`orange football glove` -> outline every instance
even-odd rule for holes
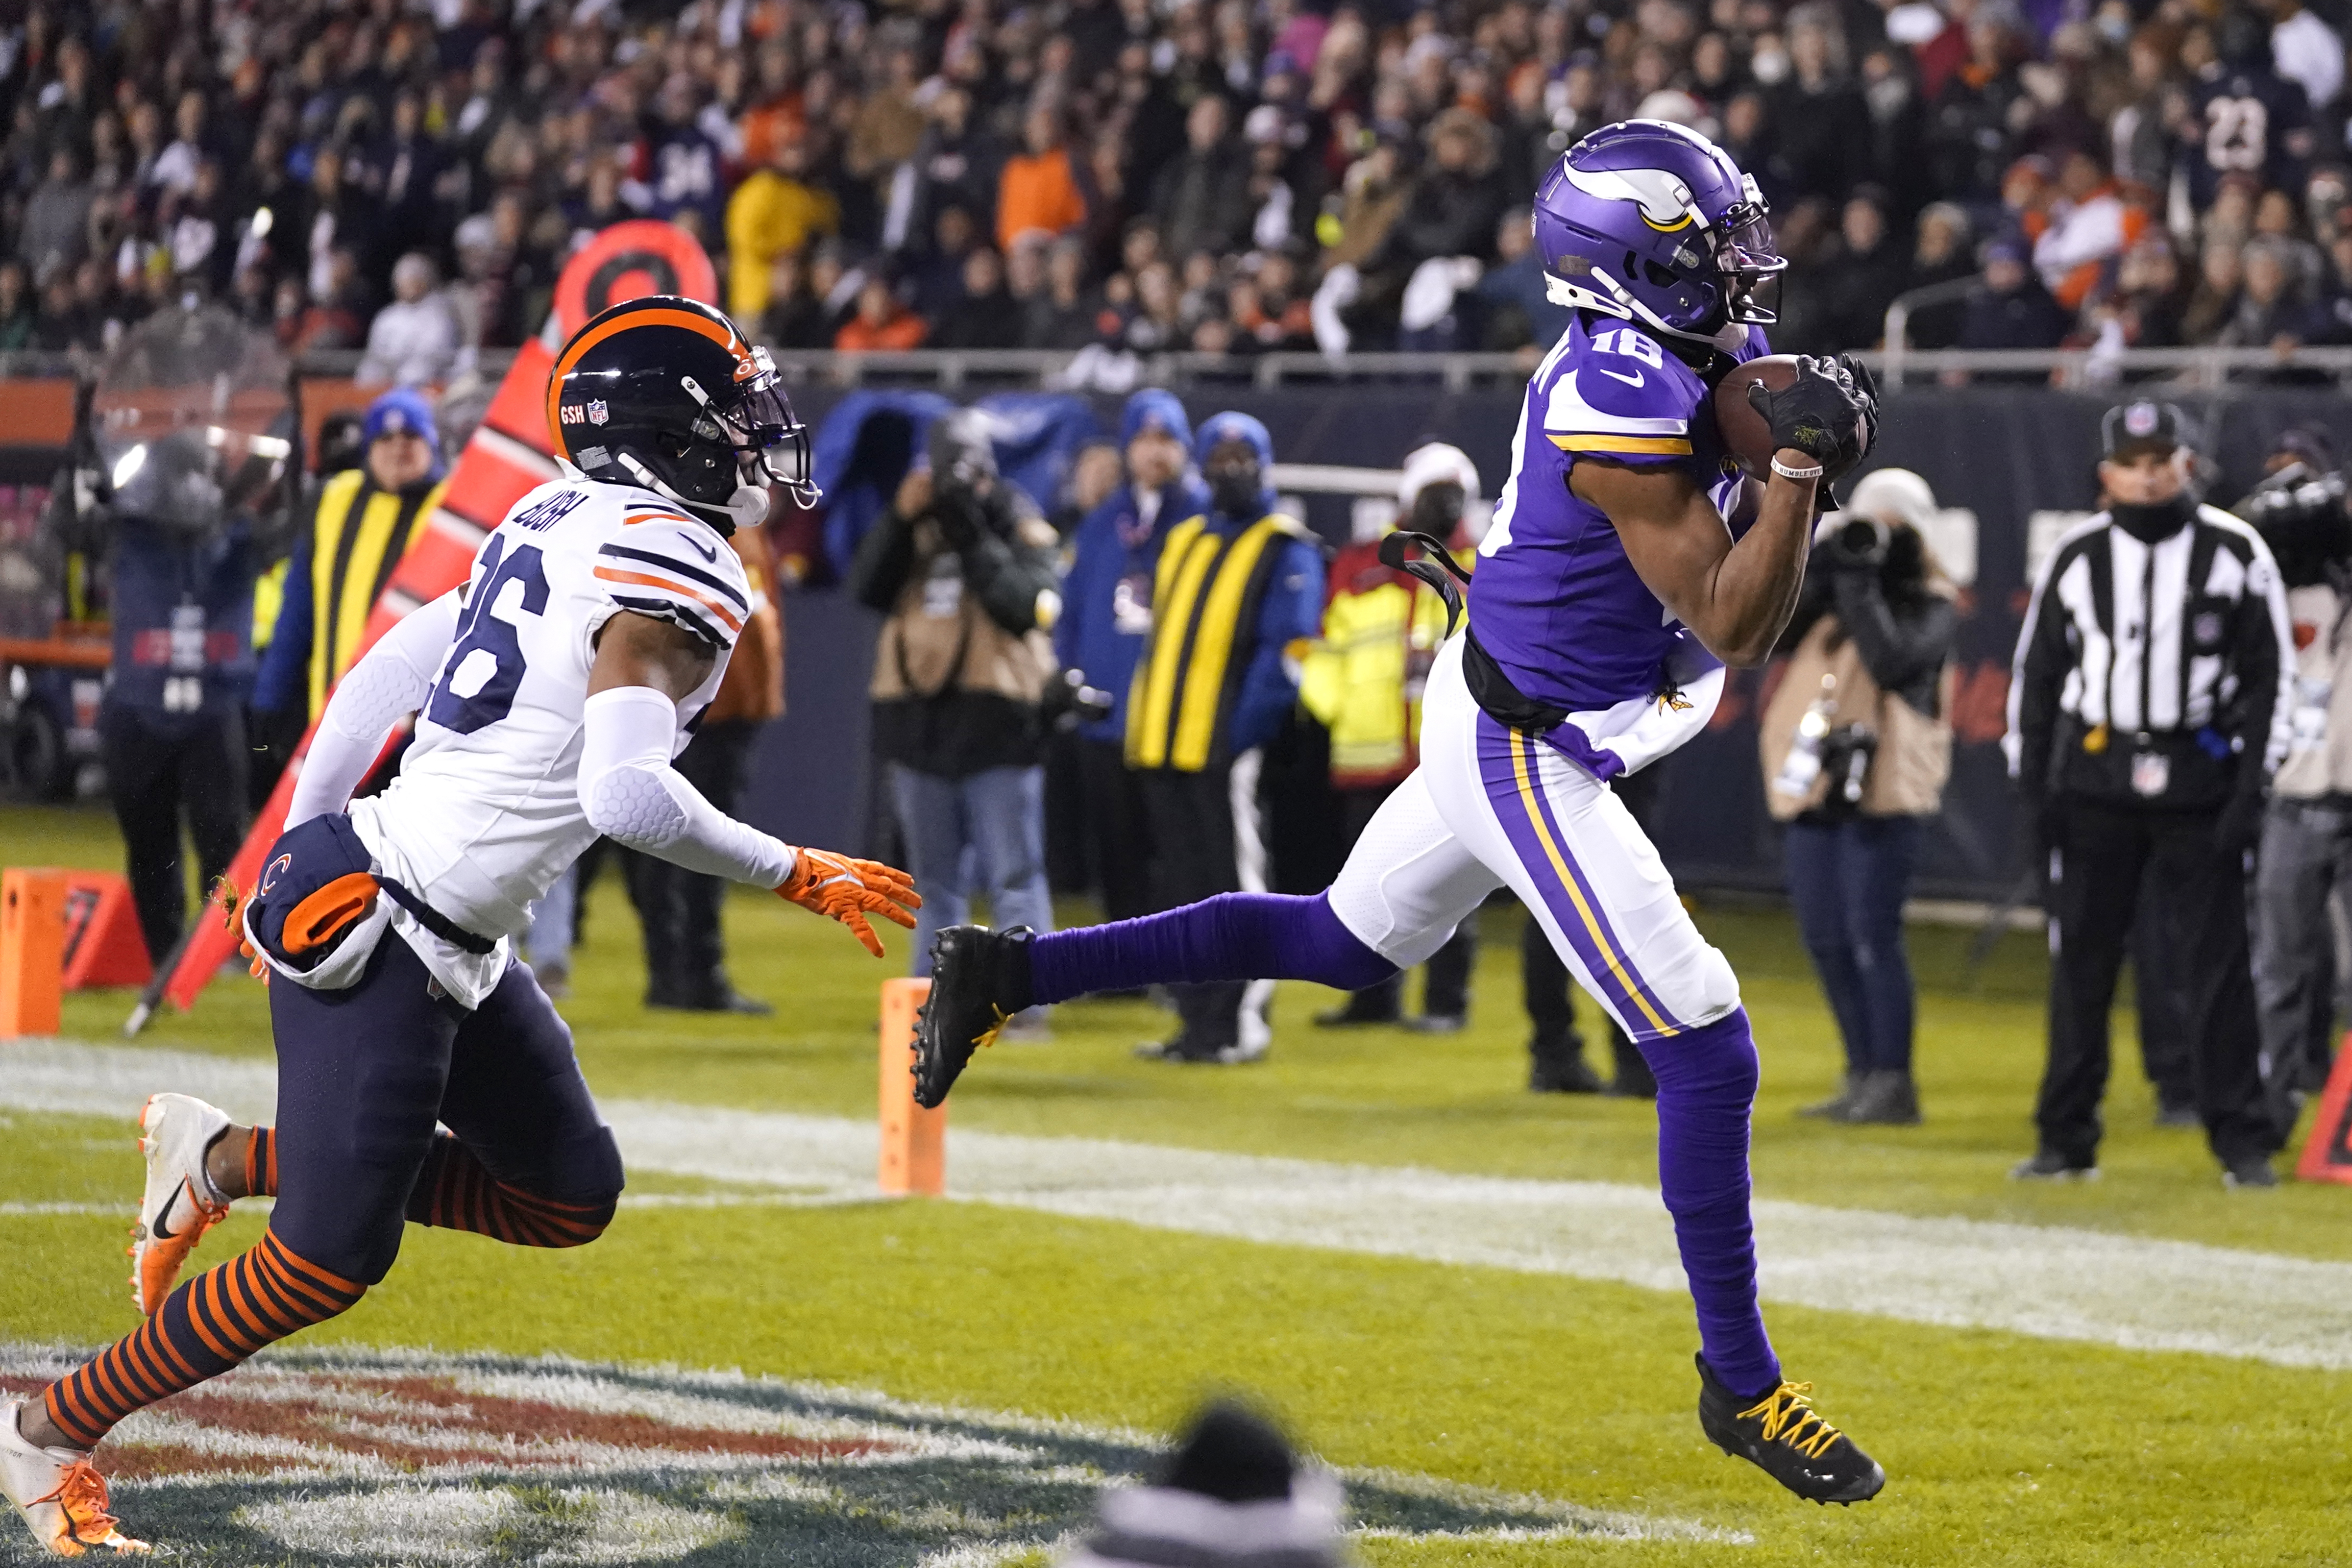
[[[882,944],[865,916],[875,912],[910,931],[917,923],[912,912],[922,901],[908,874],[877,861],[855,858],[823,850],[799,847],[793,874],[774,889],[780,897],[845,925],[877,958],[885,955]]]

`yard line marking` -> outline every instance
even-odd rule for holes
[[[2292,1366],[2352,1371],[2352,1265],[2067,1227],[1904,1215],[1766,1199],[1754,1205],[1764,1300],[1948,1328],[1982,1328],[2144,1351],[2202,1352]],[[953,1130],[949,1152],[950,1198],[1257,1242],[1614,1281],[1672,1293],[1685,1289],[1669,1221],[1654,1188],[1622,1184],[1495,1178],[1142,1145]],[[795,1189],[795,1201],[850,1202],[874,1195],[878,1132],[870,1121],[615,1100],[603,1106],[630,1167],[737,1184]],[[268,1068],[214,1057],[52,1041],[9,1047],[0,1105],[26,1110],[130,1115],[158,1088],[197,1093],[237,1113],[266,1115],[275,1092]]]

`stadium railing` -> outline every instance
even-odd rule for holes
[[[1129,356],[1097,351],[918,350],[865,353],[778,351],[773,357],[789,381],[845,388],[878,385],[930,387],[948,392],[1033,387],[1119,393],[1142,385],[1305,388],[1358,383],[1414,384],[1454,393],[1523,381],[1534,364],[1528,353],[1366,353],[1339,356],[1290,352],[1231,356],[1187,353]],[[2352,379],[2352,347],[2300,347],[2284,356],[2267,347],[2101,350],[1921,350],[1907,346],[1908,309],[1932,302],[1924,289],[1898,300],[1888,314],[1887,347],[1859,352],[1887,388],[1984,380],[2091,391],[2119,383],[2161,384],[2200,392],[2263,384],[2332,385]],[[0,381],[70,380],[95,371],[99,355],[16,351],[0,353]],[[305,378],[348,379],[358,368],[360,354],[339,351],[302,355],[296,367]],[[511,362],[511,350],[484,350],[475,363],[479,375],[495,382]]]

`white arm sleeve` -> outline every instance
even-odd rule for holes
[[[784,881],[796,867],[793,848],[717,810],[670,763],[678,714],[672,700],[649,686],[627,686],[594,693],[584,703],[582,754],[578,771],[579,796],[587,822],[598,831],[632,848],[661,858],[690,870],[772,889]]]
[[[454,635],[458,618],[458,593],[454,590],[405,616],[347,671],[336,686],[302,760],[285,823],[288,829],[318,816],[341,812],[380,753],[387,733],[401,718],[421,709]]]

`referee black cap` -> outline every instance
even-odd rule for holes
[[[2188,416],[2175,404],[2140,399],[2111,408],[2102,419],[2103,455],[2111,460],[2127,452],[2169,451],[2193,443],[2193,426]]]

